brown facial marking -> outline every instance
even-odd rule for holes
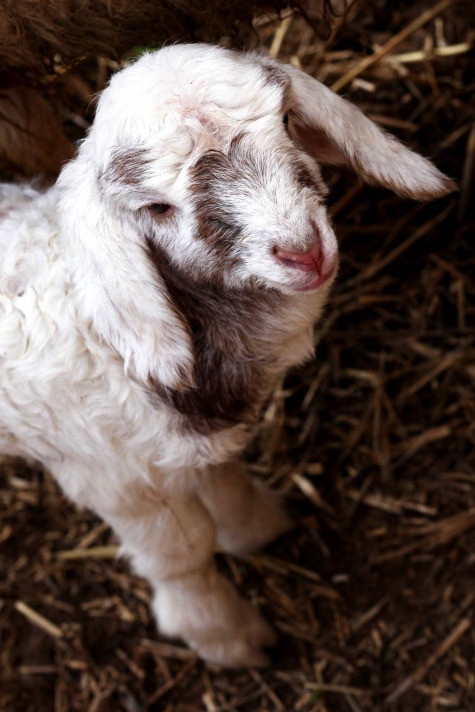
[[[116,151],[103,176],[106,182],[119,183],[129,187],[136,187],[140,185],[144,177],[144,173],[148,168],[150,161],[146,149],[134,149],[130,148]]]
[[[288,110],[290,93],[291,91],[291,82],[285,70],[279,66],[274,64],[267,64],[264,57],[260,65],[264,74],[266,84],[278,87],[281,89],[282,95],[282,109],[283,113]]]
[[[186,430],[207,434],[243,422],[251,422],[256,419],[261,403],[273,385],[273,380],[269,373],[269,365],[273,360],[272,334],[273,315],[281,310],[286,297],[271,290],[262,290],[250,292],[226,289],[218,286],[199,284],[173,266],[165,253],[150,240],[148,246],[150,256],[166,284],[172,300],[190,329],[194,350],[194,387],[183,392],[167,388],[158,383],[154,383],[156,392],[161,399],[185,417],[182,425]]]
[[[296,180],[302,188],[306,188],[318,193],[321,196],[326,195],[328,191],[323,181],[314,175],[305,164],[297,160],[293,165],[293,170]]]
[[[284,90],[289,86],[290,82],[289,78],[287,74],[284,69],[277,65],[272,64],[268,64],[263,60],[260,66],[261,66],[265,79],[266,83],[278,86]]]
[[[221,200],[223,186],[227,186],[236,181],[236,172],[227,156],[217,151],[210,151],[202,156],[193,167],[191,173],[190,191],[193,198],[197,228],[195,234],[196,239],[202,240],[209,246],[214,248],[220,255],[229,256],[232,250],[241,235],[242,229]]]

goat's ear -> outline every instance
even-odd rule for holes
[[[97,181],[84,157],[80,156],[64,168],[58,182],[61,231],[73,255],[75,284],[83,313],[103,339],[113,346],[123,358],[126,369],[130,368],[139,380],[148,384],[152,381],[157,381],[171,388],[185,390],[191,387],[193,382],[193,356],[189,329],[169,296],[166,286],[150,260],[146,247],[139,238],[136,227],[112,206],[107,205],[97,186]]]
[[[320,163],[345,164],[369,182],[382,185],[405,197],[421,200],[427,200],[443,196],[456,189],[455,183],[438,170],[431,162],[408,149],[391,135],[381,130],[358,109],[318,81],[292,66],[287,66],[286,70],[292,81],[290,105],[294,120],[292,125],[302,148]]]

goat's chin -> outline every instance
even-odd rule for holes
[[[304,279],[289,279],[280,281],[274,280],[266,280],[268,289],[272,289],[286,295],[298,297],[313,296],[320,294],[324,297],[329,293],[336,276],[336,270],[330,275],[314,275],[310,278]]]

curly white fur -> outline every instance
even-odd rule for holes
[[[206,45],[182,45],[148,54],[113,78],[101,98],[93,128],[53,188],[41,194],[26,186],[0,188],[0,452],[41,460],[73,501],[95,511],[114,527],[137,571],[148,578],[156,591],[154,607],[161,630],[184,639],[208,660],[231,666],[266,663],[262,647],[274,642],[271,629],[216,571],[212,557],[216,543],[236,553],[264,545],[289,525],[278,498],[247,478],[234,458],[245,445],[247,417],[218,421],[205,414],[210,403],[200,400],[205,428],[187,415],[187,399],[220,375],[206,369],[198,386],[195,334],[160,268],[160,258],[197,294],[207,294],[211,304],[223,298],[234,317],[229,332],[243,336],[245,365],[232,362],[231,346],[215,346],[246,383],[250,411],[259,407],[282,372],[312,354],[312,326],[319,316],[336,269],[336,242],[324,205],[325,188],[316,162],[345,162],[366,177],[414,198],[435,197],[451,190],[450,182],[426,161],[380,131],[358,111],[311,78],[253,54],[241,55]],[[250,297],[267,309],[258,325],[252,324],[238,304]]]

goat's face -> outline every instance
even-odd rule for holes
[[[98,180],[105,197],[137,223],[138,230],[188,276],[209,282],[219,281],[232,288],[273,287],[286,292],[309,291],[330,283],[336,273],[337,243],[324,206],[326,191],[317,163],[303,151],[295,130],[290,79],[285,70],[254,55],[240,55],[217,48],[198,45],[171,47],[144,57],[114,78],[102,97],[91,137],[97,146]]]
[[[78,157],[65,168],[58,184],[62,190],[61,211],[63,230],[83,252],[82,298],[99,332],[115,346],[143,380],[151,373],[171,384],[185,383],[192,361],[188,330],[171,302],[160,272],[160,259],[170,262],[186,279],[233,289],[274,289],[293,295],[319,290],[323,298],[337,269],[337,244],[325,207],[326,188],[321,177],[319,163],[345,163],[366,179],[383,185],[409,198],[424,199],[441,196],[453,189],[452,183],[428,161],[410,151],[367,119],[359,110],[304,73],[255,54],[240,54],[207,45],[176,45],[145,56],[115,76],[101,97],[93,128],[81,146]]]

